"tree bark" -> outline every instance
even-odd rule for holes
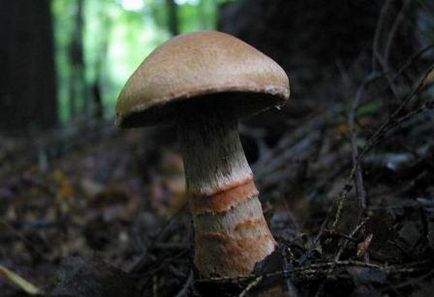
[[[172,36],[175,36],[179,34],[179,24],[177,6],[174,0],[166,0],[167,13],[168,21],[168,29]]]
[[[54,126],[57,122],[57,110],[52,23],[49,0],[28,1],[24,0],[15,0],[13,1],[0,1],[0,60],[0,129],[7,130],[23,131],[30,128],[44,129]]]
[[[74,27],[72,36],[68,48],[68,52],[70,67],[69,94],[69,100],[70,116],[75,117],[80,107],[84,114],[88,114],[89,110],[89,102],[87,96],[87,89],[85,77],[85,66],[83,44],[83,29],[84,25],[83,12],[84,0],[77,0],[74,15]],[[78,105],[82,102],[81,106]]]

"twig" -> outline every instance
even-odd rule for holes
[[[27,294],[32,295],[43,295],[43,291],[25,279],[18,275],[12,271],[5,267],[0,264],[0,276],[15,286],[26,292]]]
[[[326,229],[325,232],[327,235],[333,237],[333,236],[338,237],[339,237],[346,240],[351,242],[356,243],[357,241],[356,239],[350,236],[340,232],[334,230]]]
[[[404,273],[412,273],[426,269],[431,269],[432,265],[434,264],[432,260],[421,261],[399,265],[383,265],[351,260],[342,261],[322,262],[294,268],[289,271],[277,271],[263,274],[259,276],[257,275],[251,275],[246,277],[234,278],[221,277],[217,278],[212,278],[200,281],[219,283],[237,283],[250,280],[255,280],[261,277],[259,281],[276,276],[290,277],[303,278],[309,280],[316,280],[318,275],[324,275],[330,277],[336,277],[336,275],[330,275],[330,268],[333,267],[334,269],[343,267],[347,268],[352,267],[363,267],[377,269],[382,272],[391,276]]]
[[[383,26],[384,20],[391,4],[393,0],[387,0],[384,4],[380,12],[380,14],[378,19],[374,36],[372,50],[373,50],[372,57],[372,69],[375,73],[377,67],[376,66],[376,62],[378,58],[382,58],[380,53],[379,46],[379,41],[380,39]]]
[[[322,223],[319,231],[315,237],[312,247],[311,247],[299,258],[298,262],[300,265],[304,263],[310,256],[312,252],[316,247],[322,235],[325,231],[326,226],[329,221],[327,217]]]
[[[268,175],[271,171],[272,172],[283,165],[289,160],[295,156],[298,156],[299,153],[304,151],[308,148],[312,146],[312,144],[320,140],[321,138],[317,126],[309,132],[311,133],[304,134],[304,138],[298,141],[294,144],[290,143],[286,143],[287,139],[283,140],[281,144],[278,148],[273,150],[273,157],[269,156],[258,162],[254,164],[253,168],[256,173],[257,179],[261,179]]]
[[[239,295],[239,297],[243,297],[246,296],[247,293],[261,282],[263,278],[263,276],[258,276],[249,283],[246,287]]]
[[[375,79],[376,75],[372,72],[364,81],[358,89],[353,101],[351,111],[348,120],[348,124],[351,135],[352,157],[353,167],[357,168],[356,169],[355,177],[356,193],[357,198],[358,196],[359,206],[362,210],[366,208],[366,192],[364,187],[362,171],[361,166],[357,161],[359,155],[358,150],[357,139],[357,135],[355,127],[356,116],[359,105],[364,95],[367,85]]]
[[[34,252],[43,259],[48,261],[47,258],[41,250],[30,240],[20,231],[18,230],[13,226],[5,220],[2,218],[0,218],[0,224],[2,224],[11,230],[16,236],[18,238],[30,248],[31,248],[33,252]]]
[[[299,295],[297,290],[291,279],[292,278],[286,277],[285,279],[285,283],[287,290],[287,295],[290,297],[298,297]],[[288,263],[288,259],[285,257],[283,257],[282,265],[283,271],[287,271],[292,270],[293,266]]]
[[[424,74],[416,86],[412,90],[403,100],[401,103],[390,116],[377,130],[368,140],[367,142],[360,152],[359,158],[359,162],[362,157],[376,144],[387,134],[387,132],[396,127],[396,120],[399,118],[400,114],[408,104],[415,96],[417,94],[422,90],[424,81],[429,74],[434,68],[434,64],[432,64]]]
[[[404,15],[404,10],[407,8],[411,1],[410,0],[406,0],[402,6],[390,30],[389,35],[387,40],[384,55],[386,63],[388,61],[389,61],[391,49],[392,45],[398,29],[400,25],[404,19],[405,13]]]
[[[327,114],[320,114],[313,117],[309,119],[307,123],[293,131],[290,131],[284,134],[281,139],[275,147],[254,164],[252,169],[256,172],[257,171],[261,171],[262,168],[268,166],[270,161],[272,161],[277,157],[281,155],[290,147],[295,145],[310,132],[317,130],[326,123],[326,120],[328,116]]]
[[[399,96],[398,91],[394,85],[394,80],[391,79],[389,75],[391,70],[390,63],[390,58],[391,48],[398,29],[400,25],[404,19],[404,15],[403,11],[406,9],[410,2],[409,0],[406,0],[399,11],[391,28],[389,34],[386,44],[384,52],[384,58],[379,60],[385,72],[385,76],[391,90],[395,97],[398,98]]]
[[[414,54],[404,62],[396,72],[393,78],[391,78],[391,82],[395,82],[403,73],[409,67],[419,58],[424,54],[429,51],[433,49],[434,49],[434,44],[431,44],[419,51]],[[388,86],[378,92],[381,93],[385,91],[390,87]],[[389,73],[384,73],[385,76]]]
[[[411,280],[399,283],[400,284],[393,286],[388,287],[390,288],[397,289],[402,288],[408,286],[414,285],[415,283],[420,282],[425,279],[433,275],[434,273],[434,271],[431,271],[419,277],[411,279]]]
[[[425,79],[434,68],[434,64],[432,64],[425,72],[422,77],[416,85],[384,123],[369,137],[365,145],[361,149],[358,155],[356,162],[353,166],[348,177],[347,178],[343,188],[337,198],[337,209],[334,220],[332,224],[332,228],[335,228],[341,217],[343,208],[343,204],[352,188],[351,181],[354,177],[359,163],[363,160],[364,156],[380,141],[387,135],[387,133],[398,125],[409,119],[410,117],[420,113],[421,109],[419,108],[416,113],[413,111],[406,115],[399,117],[402,111],[415,96],[417,94],[422,90]],[[424,108],[430,109],[431,104],[429,101]]]
[[[191,269],[188,277],[180,291],[177,293],[176,297],[178,297],[187,296],[188,290],[190,287],[192,283],[193,279],[193,272]]]
[[[348,244],[348,240],[341,240],[339,243],[340,248],[336,254],[335,259],[334,257],[335,262],[339,262],[340,257],[347,246]],[[366,221],[367,220],[362,220],[354,229],[349,235],[348,237],[353,238],[356,233],[363,227]]]
[[[156,275],[155,274],[152,278],[152,287],[153,297],[158,297],[158,276]]]
[[[322,293],[325,287],[326,281],[322,281],[314,297],[318,297],[321,296]]]
[[[330,266],[330,267],[327,272],[327,275],[332,273],[339,264],[340,262],[339,260],[341,255],[347,246],[348,245],[348,241],[353,241],[353,239],[354,235],[358,232],[365,223],[367,221],[363,220],[362,222],[357,225],[351,233],[347,236],[344,235],[344,238],[339,241],[338,246],[339,248],[334,259],[334,265]],[[316,293],[315,296],[320,296],[321,293],[325,285],[325,281],[323,281],[320,286],[320,287]]]

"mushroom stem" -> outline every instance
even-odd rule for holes
[[[230,277],[246,276],[253,271],[255,264],[274,251],[276,244],[266,223],[251,170],[244,154],[237,129],[237,121],[235,117],[214,109],[194,110],[189,116],[178,120],[178,127],[186,177],[186,186],[190,201],[195,232],[195,265],[203,277],[221,276]]]

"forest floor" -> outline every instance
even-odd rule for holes
[[[423,96],[428,91],[417,84],[397,105],[384,107],[380,98],[364,103],[355,101],[349,110],[337,103],[324,109],[312,107],[283,124],[278,136],[269,137],[269,130],[242,125],[240,129],[246,151],[255,173],[266,218],[280,247],[273,256],[278,261],[269,261],[250,277],[234,280],[225,279],[199,280],[192,264],[192,228],[185,195],[182,161],[171,131],[163,129],[121,131],[113,127],[112,123],[78,122],[58,130],[29,137],[0,137],[0,274],[0,295],[6,297],[26,296],[38,294],[52,296],[211,296],[210,287],[219,296],[429,296],[434,288],[434,104]],[[16,280],[15,273],[30,283]],[[285,117],[292,114],[285,110],[279,115]]]

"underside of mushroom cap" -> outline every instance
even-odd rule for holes
[[[129,79],[120,94],[116,105],[116,122],[121,128],[136,127],[173,122],[180,113],[188,113],[189,106],[203,100],[212,101],[217,109],[220,101],[224,107],[231,106],[232,113],[240,117],[261,111],[270,107],[281,105],[289,98],[289,83],[287,75],[281,67],[270,58],[244,42],[228,34],[217,32],[198,32],[178,36],[166,42],[147,57]]]

